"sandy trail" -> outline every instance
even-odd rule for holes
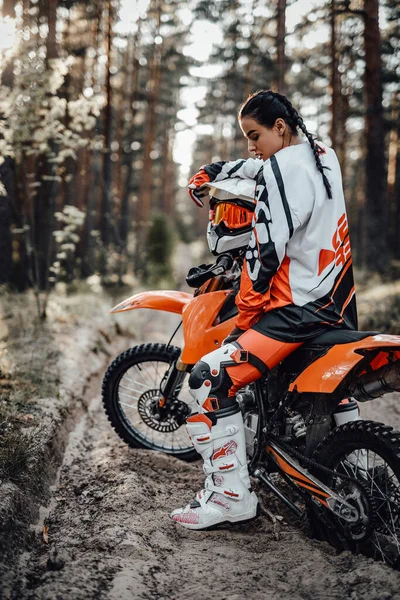
[[[195,599],[239,600],[244,598],[284,600],[291,599],[325,599],[379,600],[400,599],[400,574],[386,566],[346,552],[339,555],[328,545],[308,538],[304,529],[272,495],[263,493],[264,502],[274,514],[284,518],[275,526],[266,515],[249,524],[212,532],[191,532],[177,526],[168,519],[169,511],[192,498],[204,481],[200,463],[186,464],[162,454],[130,449],[120,441],[105,418],[100,400],[100,378],[92,382],[90,408],[72,433],[46,519],[48,530],[48,545],[43,541],[42,524],[38,525],[34,551],[21,561],[21,576],[15,587],[12,599],[62,600]],[[400,426],[399,394],[367,408],[375,418]],[[158,325],[153,323],[153,333]]]

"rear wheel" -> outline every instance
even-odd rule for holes
[[[185,422],[187,416],[195,410],[195,402],[189,393],[186,373],[182,373],[172,398],[168,398],[164,407],[160,407],[161,396],[160,389],[181,352],[178,347],[161,344],[142,344],[126,351],[116,358],[109,367],[103,379],[102,395],[105,411],[114,429],[123,440],[132,447],[160,451],[187,461],[196,460],[198,456],[191,443],[186,431]]]
[[[350,524],[323,507],[310,503],[309,516],[317,537],[327,541],[340,550],[350,550],[385,562],[398,569],[400,568],[400,434],[384,424],[361,420],[346,424],[333,430],[314,452],[313,460],[335,472],[333,475],[322,471],[316,473],[320,479],[357,508],[361,517],[357,524]]]

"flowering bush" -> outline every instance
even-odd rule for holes
[[[50,281],[54,282],[62,276],[66,275],[66,267],[68,263],[73,256],[80,238],[78,233],[85,221],[86,213],[71,205],[65,205],[62,212],[55,212],[55,218],[62,228],[53,232],[58,248],[55,260],[50,268]]]

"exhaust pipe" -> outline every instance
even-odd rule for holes
[[[388,364],[372,372],[362,376],[354,386],[351,392],[353,397],[361,402],[364,402],[381,396],[387,393],[392,392],[400,391],[400,360],[398,360],[393,363]]]

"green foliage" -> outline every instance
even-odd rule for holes
[[[172,258],[175,242],[175,236],[172,227],[167,218],[164,214],[158,213],[154,215],[149,231],[147,243],[147,249],[146,282],[156,285],[158,284],[162,285],[162,281],[170,281],[172,278]]]
[[[55,218],[62,228],[53,232],[55,238],[58,245],[58,251],[56,255],[56,259],[53,264],[49,269],[52,274],[49,281],[54,282],[63,278],[65,279],[68,274],[73,268],[76,261],[76,249],[80,238],[78,234],[84,224],[85,218],[85,213],[76,207],[70,205],[66,205],[61,212],[55,212]]]
[[[32,489],[35,484],[31,475],[31,471],[37,464],[39,460],[39,452],[41,449],[41,442],[43,433],[40,429],[30,430],[25,430],[8,422],[4,432],[0,430],[0,480],[10,481],[23,484],[25,488]]]
[[[96,97],[88,99],[81,95],[75,100],[68,101],[60,95],[60,89],[74,61],[70,56],[66,60],[52,59],[47,68],[36,44],[24,42],[20,50],[20,65],[15,78],[13,88],[2,87],[0,91],[0,104],[2,116],[0,123],[0,155],[5,156],[13,156],[18,165],[30,155],[46,155],[50,163],[60,166],[69,157],[76,159],[78,149],[88,146],[89,138],[83,134],[94,128],[100,107],[100,100]],[[29,183],[32,190],[41,185],[39,180]],[[53,176],[60,179],[58,175]]]

